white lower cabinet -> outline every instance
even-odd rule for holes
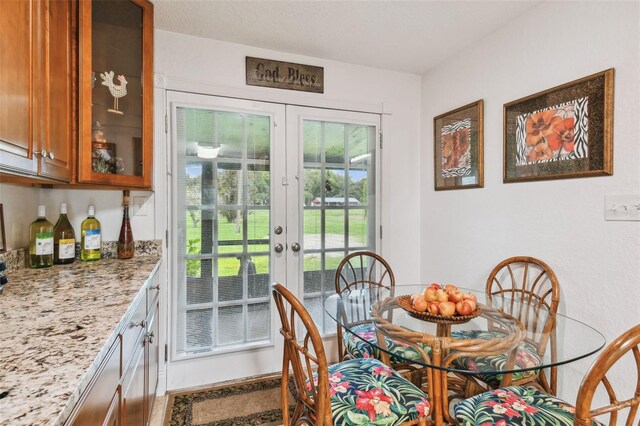
[[[66,425],[83,426],[107,425],[112,426],[144,426],[149,424],[150,417],[158,381],[159,357],[158,334],[158,319],[159,301],[157,287],[158,276],[144,290],[144,297],[129,310],[130,314],[126,323],[118,332],[118,336],[91,382],[81,397]]]

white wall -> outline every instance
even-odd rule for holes
[[[36,188],[28,186],[2,183],[0,187],[0,201],[3,205],[7,243],[9,250],[28,246],[29,240],[28,230],[30,223],[37,218],[37,206],[41,204],[46,206],[46,216],[49,221],[55,224],[59,216],[59,205],[63,202],[68,203],[68,215],[79,240],[81,222],[87,217],[87,206],[93,204],[96,208],[96,218],[101,221],[103,241],[114,241],[118,239],[122,218],[122,190],[100,190],[58,189]],[[130,207],[131,223],[135,240],[150,240],[163,237],[161,233],[154,237],[155,213],[154,193],[148,191],[132,191],[131,195],[144,202],[146,210],[146,215],[134,214],[134,210]]]
[[[639,320],[640,309],[636,302],[640,293],[640,222],[604,222],[604,197],[608,194],[640,194],[640,145],[638,141],[638,121],[640,114],[640,2],[546,2],[437,67],[422,77],[422,188],[422,278],[426,281],[453,281],[463,286],[481,289],[491,268],[506,257],[528,254],[546,261],[555,270],[561,285],[561,312],[594,326],[610,341]],[[614,176],[507,184],[502,184],[503,145],[502,104],[615,66]],[[478,99],[485,100],[485,188],[435,192],[433,178],[433,117]],[[561,396],[574,401],[579,381],[594,357],[561,368]]]
[[[419,139],[420,77],[416,75],[370,68],[320,59],[306,57],[162,31],[155,31],[155,72],[161,76],[161,81],[169,88],[178,87],[210,94],[258,99],[277,102],[363,110],[377,109],[389,114],[382,117],[385,145],[382,155],[382,190],[383,194],[382,223],[384,227],[383,253],[397,272],[398,279],[413,283],[419,276],[419,202]],[[286,90],[245,86],[245,55],[322,66],[325,73],[325,94],[311,94]],[[184,82],[196,82],[193,86],[185,85]]]

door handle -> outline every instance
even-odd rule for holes
[[[284,249],[283,245],[280,243],[278,243],[274,245],[274,251],[277,253],[281,253]]]
[[[283,230],[284,229],[280,226],[276,226],[274,229],[274,233],[277,235],[278,235],[282,234]]]
[[[291,246],[292,251],[294,252],[298,252],[300,249],[300,245],[296,242],[294,242]]]

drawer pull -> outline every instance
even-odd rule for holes
[[[153,342],[154,336],[154,332],[152,331],[146,334],[146,339],[148,343],[152,344]]]

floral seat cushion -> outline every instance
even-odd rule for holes
[[[461,426],[539,426],[543,425],[564,426],[574,426],[574,406],[556,397],[532,388],[517,386],[512,386],[486,392],[467,399],[457,404],[454,409],[456,418]],[[593,426],[600,426],[600,422],[593,420]]]
[[[372,359],[359,358],[342,362],[329,366],[329,379],[331,408],[334,425],[380,425],[391,426],[419,418],[428,416],[430,409],[428,398],[420,389],[403,378],[396,372],[378,360]],[[314,384],[317,385],[317,377],[314,375]],[[306,383],[309,391],[311,383]]]
[[[345,332],[343,335],[343,344],[347,352],[354,358],[368,358],[381,359],[380,350],[377,346],[378,342],[374,326],[370,323],[354,326],[351,332]],[[385,341],[390,354],[390,363],[405,363],[414,360],[418,361],[423,359],[422,355],[413,347],[403,342],[395,341],[385,336]],[[432,351],[430,347],[426,345],[420,345],[428,355]]]
[[[489,369],[494,370],[503,370],[507,362],[507,354],[479,357],[464,357],[454,360],[453,365],[458,368],[474,371],[478,371],[476,376],[493,388],[499,387],[504,374],[481,373],[481,371]],[[530,368],[541,365],[542,361],[536,350],[535,346],[527,342],[523,342],[520,346],[516,354],[515,364],[519,367],[524,368]],[[476,330],[465,330],[463,331],[453,331],[451,334],[452,338],[459,339],[483,339],[487,340],[502,336],[500,333]],[[513,373],[512,378],[513,382],[523,379],[533,377],[538,374],[538,370],[528,370]]]

